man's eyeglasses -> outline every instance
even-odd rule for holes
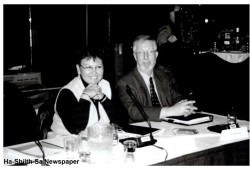
[[[144,57],[146,53],[148,56],[154,56],[157,51],[158,50],[148,50],[150,51],[145,51],[133,52],[139,57]]]
[[[95,69],[97,72],[103,70],[103,66],[98,66],[94,67],[90,66],[83,66],[80,64],[81,67],[87,72],[91,72]]]

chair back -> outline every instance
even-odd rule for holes
[[[3,119],[4,117],[3,124],[4,124],[3,129],[3,138],[4,146],[8,146],[27,142],[33,141],[38,139],[38,129],[37,127],[38,123],[36,117],[36,113],[30,101],[25,96],[18,88],[15,84],[7,82],[4,82],[4,102]]]
[[[38,127],[41,139],[47,139],[48,132],[52,131],[51,130],[50,128],[51,126],[53,121],[54,111],[54,107],[56,96],[57,95],[54,95],[52,96],[40,106],[38,112],[37,116],[38,122]]]

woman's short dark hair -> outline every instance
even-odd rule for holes
[[[76,64],[80,64],[83,59],[87,59],[88,60],[93,59],[95,61],[96,58],[98,58],[102,60],[103,62],[104,56],[103,57],[104,53],[102,49],[98,48],[92,48],[86,47],[88,48],[81,49],[77,52],[76,63]]]

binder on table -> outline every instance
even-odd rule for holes
[[[198,113],[194,114],[192,114],[186,117],[184,116],[173,116],[162,118],[162,120],[167,122],[172,123],[184,125],[188,126],[198,124],[205,123],[213,121],[213,116],[208,114]]]
[[[153,128],[145,127],[133,125],[129,125],[127,126],[126,126],[122,128],[125,132],[130,133],[142,135],[144,135],[155,132],[161,129]]]

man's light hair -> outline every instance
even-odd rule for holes
[[[133,52],[135,52],[135,46],[137,42],[142,41],[142,42],[149,41],[153,41],[155,44],[156,49],[157,47],[156,40],[149,35],[140,35],[136,37],[133,42]]]

